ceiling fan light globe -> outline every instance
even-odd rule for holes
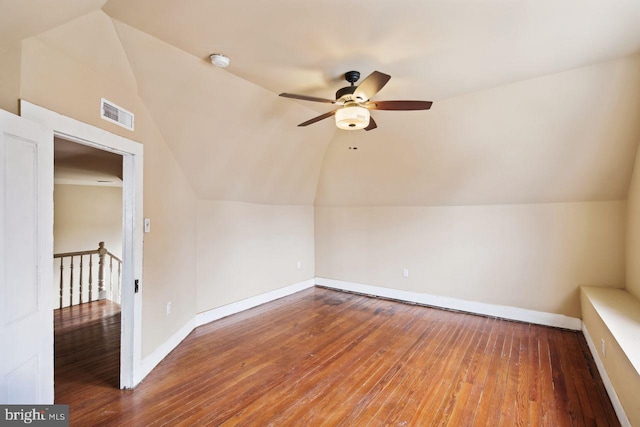
[[[335,118],[336,126],[341,129],[346,130],[357,130],[366,128],[369,124],[370,120],[370,113],[368,109],[360,106],[347,106],[336,111]]]

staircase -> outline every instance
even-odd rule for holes
[[[54,254],[54,267],[59,270],[59,285],[56,290],[54,308],[61,308],[99,300],[107,299],[119,304],[121,300],[121,283],[122,261],[108,250],[103,242],[99,242],[97,249],[83,251]]]

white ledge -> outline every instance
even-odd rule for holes
[[[640,301],[627,291],[622,289],[600,287],[582,286],[581,290],[609,330],[638,374],[640,374]]]

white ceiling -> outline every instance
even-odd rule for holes
[[[504,0],[406,1],[399,3],[353,0],[308,3],[294,1],[110,0],[99,10],[103,2],[63,2],[71,10],[53,20],[41,17],[56,8],[37,0],[24,0],[11,18],[2,18],[15,25],[32,22],[28,12],[43,11],[21,38],[51,27],[35,37],[39,43],[95,70],[111,69],[107,77],[136,92],[200,198],[286,204],[353,205],[434,205],[609,200],[625,198],[640,133],[640,4],[637,0],[529,1]],[[375,69],[393,75],[391,80],[374,99],[419,99],[436,101],[429,112],[373,112],[379,128],[370,132],[338,132],[330,119],[302,129],[295,125],[331,108],[327,105],[279,98],[280,91],[330,98],[343,85],[342,74],[352,68],[366,75]],[[219,51],[231,57],[231,66],[223,71],[208,64],[208,55]],[[0,36],[4,42],[15,35],[0,25]]]

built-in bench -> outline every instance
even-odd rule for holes
[[[581,289],[581,297],[583,328],[586,337],[610,396],[623,425],[629,422],[632,426],[640,422],[640,410],[637,394],[640,389],[640,301],[624,289],[584,286]]]
[[[600,287],[585,287],[581,288],[583,293],[598,314],[613,336],[623,351],[638,374],[640,375],[640,301],[638,300],[626,290]]]

